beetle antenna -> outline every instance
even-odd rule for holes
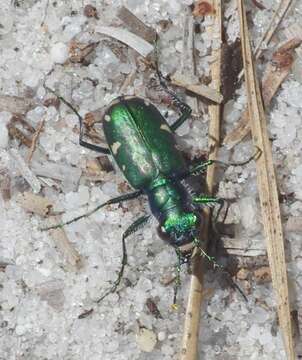
[[[80,123],[80,125],[82,124],[83,120],[82,116],[79,113],[72,104],[65,99],[65,98],[60,95],[54,90],[50,88],[44,83],[43,86],[45,89],[54,95],[68,107],[76,114],[79,119]]]
[[[191,109],[189,105],[182,101],[176,94],[176,93],[168,88],[167,82],[165,78],[161,72],[159,68],[159,64],[158,59],[159,58],[158,53],[158,47],[159,39],[158,35],[156,35],[156,39],[154,45],[154,61],[155,69],[160,85],[165,92],[171,97],[175,105],[179,108],[182,113],[191,113]]]
[[[247,159],[241,162],[225,162],[218,160],[212,160],[212,163],[215,164],[219,165],[223,167],[236,166],[242,166],[246,165],[252,161],[252,160],[256,160],[261,156],[262,152],[262,151],[258,146],[254,146],[256,147],[256,150],[252,156],[251,156]]]
[[[83,118],[71,103],[66,100],[65,98],[60,95],[54,90],[50,88],[44,83],[43,86],[45,89],[54,95],[68,107],[75,113],[79,120],[80,130],[80,140],[83,136]]]
[[[200,255],[207,259],[209,263],[213,264],[214,270],[219,269],[223,275],[224,275],[231,286],[231,287],[235,289],[239,292],[246,302],[248,302],[248,300],[242,289],[239,286],[232,278],[231,274],[230,273],[224,266],[220,264],[216,261],[215,257],[208,255],[202,248],[198,239],[194,237],[194,242],[196,247],[197,247],[200,252]]]

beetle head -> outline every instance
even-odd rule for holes
[[[200,215],[196,213],[192,212],[187,212],[182,214],[172,215],[168,216],[163,223],[159,225],[158,229],[158,233],[161,238],[166,241],[171,245],[179,250],[185,257],[188,254],[190,254],[195,245],[196,240],[199,236],[201,220]]]

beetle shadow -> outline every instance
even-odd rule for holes
[[[214,257],[216,262],[222,265],[225,271],[217,271],[217,280],[222,289],[238,288],[238,285],[231,279],[239,271],[240,262],[237,256],[229,254],[223,245],[222,238],[223,237],[235,238],[236,224],[226,224],[224,218],[227,213],[226,205],[222,210],[221,216],[223,220],[218,222],[216,218],[218,212],[212,207],[208,234],[207,253],[210,257]],[[206,173],[190,176],[186,181],[194,193],[208,195],[206,180]],[[192,166],[199,164],[208,160],[206,153],[201,153],[192,159],[190,157],[186,152],[182,151],[183,155],[187,161]],[[237,199],[228,199],[228,206],[237,201]],[[217,193],[219,184],[219,180],[214,188],[213,194]],[[209,262],[207,268],[208,270],[213,268],[213,264]],[[223,177],[224,169],[219,173],[219,178]],[[188,266],[188,272],[191,273],[191,268]],[[238,292],[242,292],[240,288]]]

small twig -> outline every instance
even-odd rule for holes
[[[117,17],[119,17],[130,31],[135,34],[141,37],[148,42],[152,44],[153,44],[156,38],[156,32],[153,28],[148,26],[134,15],[129,9],[124,6],[122,6],[119,10],[117,14]]]
[[[255,72],[249,36],[245,9],[243,0],[238,0],[238,6],[240,19],[241,39],[245,77],[247,91],[249,115],[251,123],[253,139],[254,145],[262,150],[262,154],[256,162],[258,189],[259,193],[264,230],[267,246],[268,257],[272,276],[272,282],[276,293],[279,322],[283,337],[286,354],[289,360],[295,360],[288,294],[288,288],[283,236],[276,179],[274,170],[271,147],[267,131],[266,119],[259,86]]]
[[[180,74],[174,74],[171,78],[171,83],[175,85],[183,87],[190,91],[207,99],[215,103],[220,104],[222,103],[223,99],[223,97],[221,93],[210,87],[202,84],[193,84],[189,82],[188,81],[185,76],[181,76]]]
[[[259,58],[265,49],[266,50],[275,32],[278,28],[283,18],[286,14],[293,1],[294,0],[281,0],[278,7],[274,12],[274,14],[266,30],[260,40],[254,51],[254,53],[255,59],[259,59]],[[239,79],[241,79],[244,73],[243,69],[239,75]]]
[[[35,132],[32,138],[31,144],[27,158],[27,163],[30,164],[32,158],[35,150],[36,148],[37,142],[40,134],[43,128],[45,123],[45,119],[42,119],[39,123]]]
[[[181,354],[181,360],[196,360],[198,357],[198,340],[200,316],[200,308],[204,295],[203,282],[204,256],[195,256],[193,262],[193,273],[191,279],[185,320]],[[220,105],[209,105],[210,118],[209,131],[209,149],[210,147],[209,159],[213,160],[217,159],[218,150],[217,142],[211,139],[220,139]],[[212,80],[211,86],[214,91],[219,92],[221,85],[221,58],[222,54],[221,49],[213,50],[213,55],[215,59],[211,66]],[[213,0],[213,8],[215,9],[214,26],[207,29],[210,33],[219,31],[218,37],[222,40],[222,25],[221,0]],[[214,181],[215,165],[211,165],[208,169],[206,181],[209,193],[213,193]],[[203,235],[206,240],[208,237],[208,228],[210,216],[210,209],[204,210],[205,220],[204,233]]]

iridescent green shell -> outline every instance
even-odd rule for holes
[[[133,97],[123,97],[117,99],[110,104],[104,115],[103,127],[107,142],[113,157],[129,183],[133,188],[138,189],[148,188],[154,179],[158,178],[158,175],[169,176],[183,172],[186,167],[185,161],[181,153],[176,147],[175,137],[165,119],[153,104],[141,98]]]

